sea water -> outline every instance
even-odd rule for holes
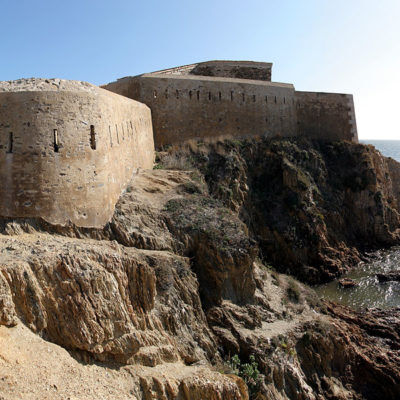
[[[361,143],[366,144],[371,144],[385,156],[387,157],[391,157],[396,160],[400,162],[400,140],[360,140]]]
[[[391,271],[400,269],[400,247],[395,247],[391,249],[379,251],[373,254],[372,260],[368,262],[363,262],[342,277],[353,279],[357,285],[352,288],[342,288],[336,280],[329,283],[316,287],[317,293],[322,297],[351,307],[358,310],[375,307],[385,309],[400,306],[400,282],[395,281],[382,283],[379,283],[376,274],[379,273],[386,273]]]
[[[380,251],[374,254],[371,261],[361,263],[347,274],[343,276],[354,280],[358,284],[352,288],[342,288],[337,281],[333,281],[327,284],[316,287],[317,293],[322,297],[351,307],[358,310],[362,309],[375,307],[385,309],[393,307],[400,307],[400,282],[393,282],[379,283],[376,277],[376,273],[388,272],[396,270],[400,270],[400,247],[394,247],[390,249]],[[391,157],[400,162],[400,140],[360,140],[361,143],[374,145],[384,156]]]

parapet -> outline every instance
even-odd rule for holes
[[[134,172],[139,168],[152,168],[154,148],[150,109],[145,105],[102,89],[88,83],[55,79],[22,79],[9,82],[0,82],[0,177],[2,184],[0,188],[0,215],[4,217],[40,217],[51,223],[64,225],[70,222],[83,227],[102,227],[111,219],[115,204]]]
[[[224,137],[275,136],[304,136],[321,139],[358,141],[353,99],[351,95],[329,93],[297,92],[292,84],[271,82],[271,63],[244,61],[207,61],[144,74],[138,76],[122,78],[103,87],[108,90],[142,102],[151,108],[156,147],[182,142],[191,139],[199,139]]]
[[[246,79],[266,81],[271,81],[272,63],[248,61],[235,61],[215,60],[213,61],[209,61],[172,68],[154,72],[151,74],[164,75],[179,75],[177,76],[192,75],[214,77],[229,78]]]

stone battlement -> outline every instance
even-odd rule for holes
[[[0,188],[0,215],[6,217],[41,217],[53,224],[65,224],[70,221],[79,226],[95,227],[104,225],[112,216],[115,204],[137,167],[152,169],[154,146],[150,110],[145,105],[102,89],[88,83],[55,79],[23,79],[10,82],[0,82],[0,179],[3,183]]]
[[[232,136],[242,137],[258,135],[267,136],[305,136],[322,139],[358,141],[353,99],[351,95],[330,93],[297,92],[292,84],[271,82],[271,72],[272,64],[246,61],[209,61],[120,79],[103,87],[104,88],[146,104],[151,108],[156,147],[188,140]]]

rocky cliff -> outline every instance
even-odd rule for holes
[[[83,399],[248,399],[343,399],[397,399],[400,392],[400,310],[357,312],[332,304],[322,302],[308,286],[295,280],[291,275],[310,283],[325,281],[339,275],[360,259],[365,249],[399,243],[399,164],[383,157],[371,147],[356,144],[277,140],[228,141],[212,144],[194,143],[184,148],[172,148],[160,154],[155,170],[142,172],[135,177],[117,204],[113,219],[102,229],[53,226],[41,220],[1,220],[0,232],[0,378],[5,384],[0,386],[0,398]],[[232,362],[240,360],[241,368]]]

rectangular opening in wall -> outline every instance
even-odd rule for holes
[[[117,143],[120,144],[118,131],[118,127],[117,124],[115,125],[116,131]]]
[[[176,98],[179,99],[179,90],[176,90]]]
[[[253,95],[253,102],[256,102],[256,95]]]
[[[277,102],[277,97],[275,95],[274,101],[276,105]]]
[[[55,129],[53,131],[53,142],[54,152],[58,153],[59,151],[59,146],[58,131],[59,130]]]
[[[201,99],[200,98],[200,91],[197,91],[197,100]]]
[[[168,89],[166,89],[165,92],[165,97],[167,100],[168,96]]]
[[[245,102],[245,93],[242,93],[242,101]]]
[[[157,98],[157,92],[155,89],[153,92],[153,97],[156,98]]]
[[[9,138],[7,148],[7,153],[13,153],[13,134],[11,131],[9,134]]]
[[[91,149],[96,150],[96,135],[94,125],[90,125],[90,143]]]
[[[268,96],[265,96],[265,102],[268,103]]]
[[[222,98],[222,93],[220,92],[219,91],[218,95],[220,102]]]
[[[109,133],[110,143],[110,147],[113,147],[112,136],[111,130],[111,126],[109,126]]]

